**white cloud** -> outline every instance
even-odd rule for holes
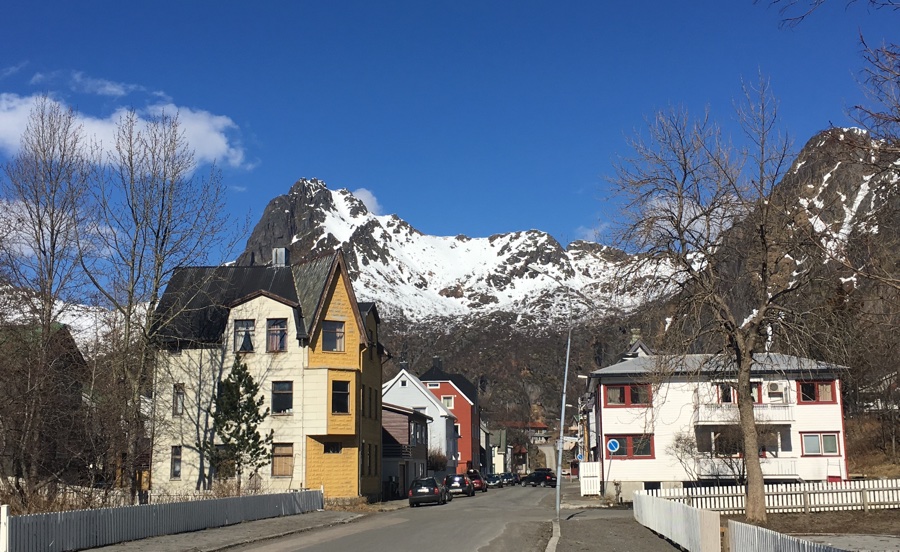
[[[29,63],[26,61],[13,66],[9,66],[4,68],[0,68],[0,80],[11,76],[17,73],[23,69]]]
[[[575,233],[576,239],[587,241],[600,243],[601,237],[608,231],[611,226],[610,223],[604,223],[599,223],[597,226],[593,227],[580,226],[575,229]]]
[[[365,188],[360,188],[352,191],[352,194],[363,203],[371,214],[378,216],[382,214],[382,208],[373,192]]]
[[[153,105],[138,113],[154,115],[164,114],[171,115],[178,114],[181,127],[198,164],[210,163],[214,161],[234,167],[248,168],[244,161],[244,150],[234,137],[240,128],[228,117],[211,113],[207,111],[177,106],[171,103]],[[27,96],[5,93],[0,95],[0,151],[9,154],[15,154],[19,148],[20,138],[26,126],[29,113],[37,95]],[[78,115],[87,136],[99,141],[106,148],[111,148],[114,142],[117,120],[126,112],[125,108],[120,108],[107,117],[101,118],[83,114]]]
[[[93,94],[105,96],[118,97],[125,96],[135,91],[144,89],[137,85],[115,82],[104,79],[91,78],[80,71],[76,71],[72,73],[70,80],[70,87],[77,92]]]

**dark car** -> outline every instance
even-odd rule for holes
[[[495,474],[485,475],[484,478],[488,486],[488,487],[501,488],[504,486],[504,482],[500,476]]]
[[[476,491],[480,490],[480,491],[484,492],[488,492],[488,486],[486,482],[483,477],[478,470],[471,469],[466,472],[468,477],[472,480],[473,485]]]
[[[556,487],[557,483],[557,476],[551,471],[541,470],[537,470],[521,479],[521,486],[531,485],[533,487],[541,486],[542,487]]]
[[[446,487],[439,483],[434,477],[418,478],[412,482],[408,491],[409,505],[413,508],[425,503],[445,504],[448,500]]]
[[[451,494],[459,493],[469,496],[474,496],[475,492],[474,486],[470,478],[465,474],[450,474],[445,477],[444,481],[444,485]]]
[[[516,479],[514,475],[510,472],[505,472],[499,475],[504,485],[512,485],[516,483]]]

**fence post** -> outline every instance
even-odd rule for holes
[[[860,493],[861,491],[861,499],[864,512],[868,512],[869,508],[867,497],[867,489],[865,488],[861,488]]]
[[[0,505],[0,552],[9,552],[9,505]]]
[[[806,489],[802,493],[803,501],[804,513],[810,513],[810,502],[809,493]]]

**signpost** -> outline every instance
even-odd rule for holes
[[[615,454],[619,451],[620,447],[620,442],[616,439],[609,439],[606,444],[606,448],[609,453],[610,459],[609,465],[608,469],[604,471],[602,483],[601,488],[601,495],[605,495],[605,483],[611,470],[611,462]]]

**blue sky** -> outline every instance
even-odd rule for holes
[[[769,76],[779,99],[783,125],[798,149],[819,129],[850,124],[845,108],[863,99],[855,78],[861,66],[859,32],[872,42],[897,39],[900,14],[834,1],[794,29],[780,28],[777,9],[747,0],[596,2],[343,1],[327,2],[93,1],[15,2],[5,6],[0,28],[0,159],[14,153],[32,96],[44,92],[80,111],[90,131],[107,136],[116,113],[129,106],[147,114],[157,109],[178,110],[200,160],[218,160],[230,189],[229,207],[240,217],[249,210],[255,223],[270,199],[286,192],[299,177],[317,177],[333,189],[368,190],[367,201],[380,214],[396,214],[427,234],[482,236],[531,228],[547,231],[563,243],[590,236],[617,220],[616,201],[610,199],[606,180],[616,156],[628,154],[624,141],[656,110],[678,103],[699,114],[706,105],[726,127],[732,123],[732,101],[739,95],[741,77],[753,81],[760,70]]]

